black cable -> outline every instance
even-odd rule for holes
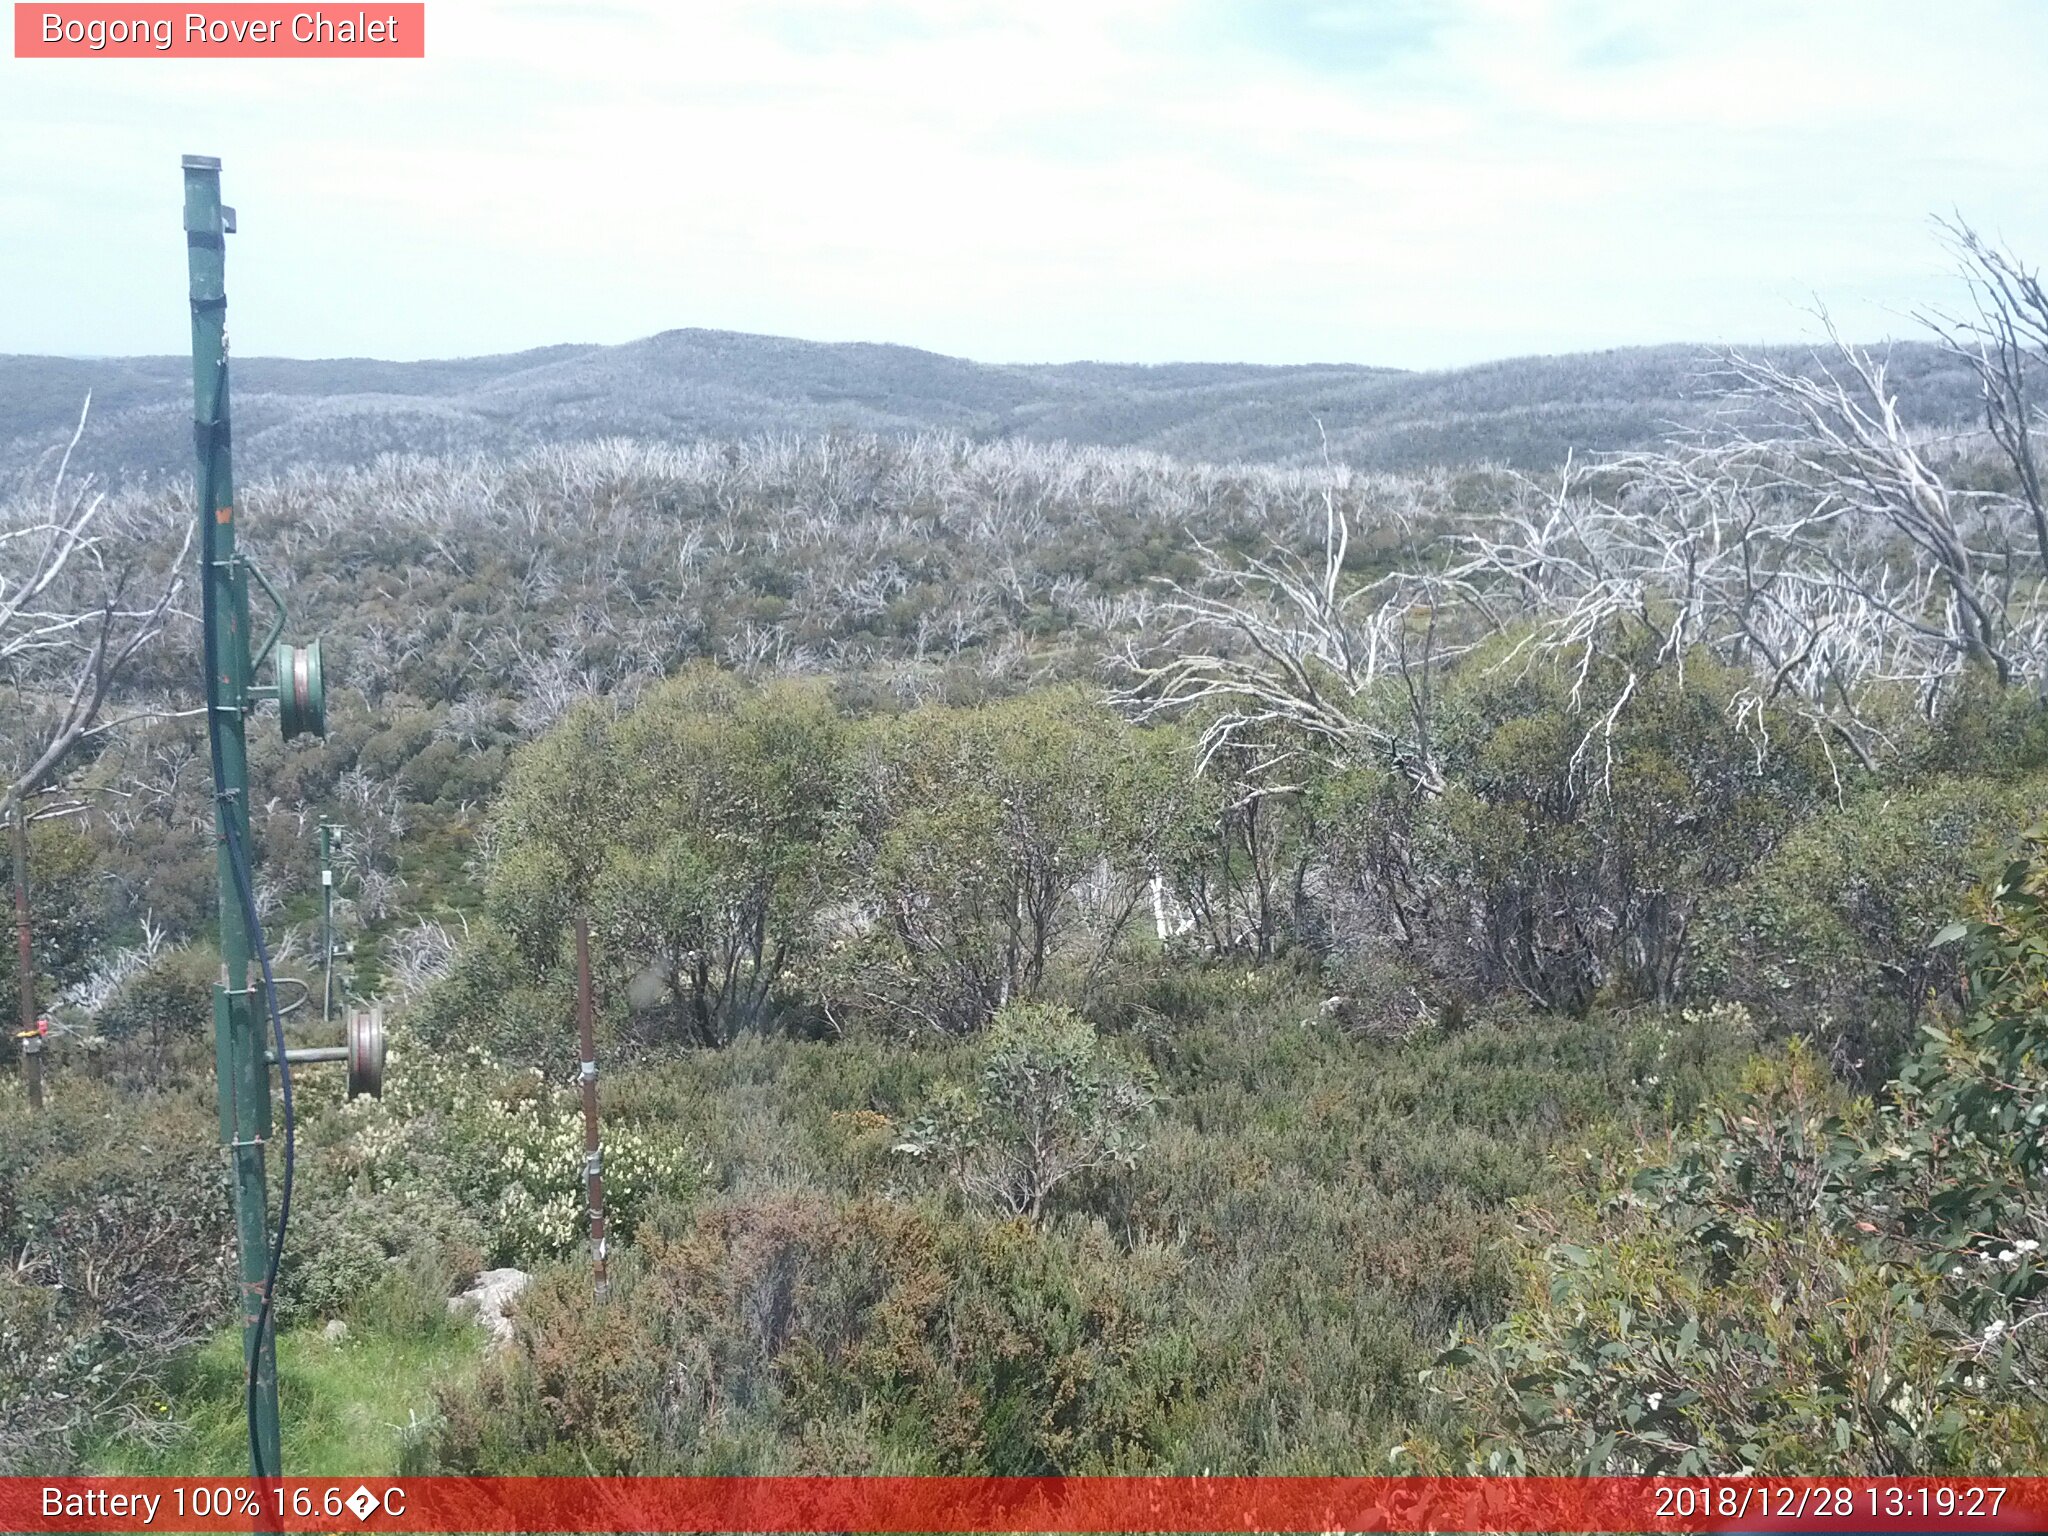
[[[273,1328],[273,1301],[289,1219],[295,1172],[295,1115],[292,1082],[276,985],[253,895],[253,877],[231,793],[224,786],[224,757],[214,691],[219,675],[215,622],[215,508],[221,404],[225,397],[226,359],[224,352],[217,365],[212,421],[199,424],[205,435],[205,458],[199,519],[201,527],[203,660],[206,668],[208,737],[219,819],[244,920],[258,960],[274,1039],[280,1077],[285,1142],[279,1213],[258,1314],[246,1363],[246,1413],[253,1469],[258,1477],[281,1475],[281,1466],[264,1469],[258,1428],[257,1399],[258,1362],[265,1333]]]

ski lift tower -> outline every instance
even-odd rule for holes
[[[292,1151],[291,1064],[345,1060],[350,1095],[381,1092],[383,1041],[381,1009],[350,1017],[345,1046],[287,1049],[255,900],[246,743],[246,718],[265,698],[278,701],[283,737],[324,736],[324,688],[319,644],[280,644],[287,609],[275,588],[239,548],[232,470],[224,260],[226,236],[236,231],[234,211],[221,203],[219,159],[189,155],[182,160],[192,337],[203,641],[209,744],[214,782],[222,972],[213,992],[220,1135],[232,1161],[252,1472],[260,1479],[282,1475],[272,1295],[288,1210],[282,1205],[274,1234],[267,1204],[265,1153],[273,1132],[270,1069],[281,1072],[285,1107],[284,1189],[289,1200]],[[276,611],[265,635],[252,646],[249,596],[252,580]],[[259,685],[255,676],[274,659],[274,681]]]

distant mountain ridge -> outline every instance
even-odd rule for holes
[[[415,362],[238,358],[234,364],[235,460],[243,476],[299,465],[365,464],[383,453],[494,453],[610,435],[656,440],[735,437],[775,431],[950,432],[980,440],[1007,437],[1148,448],[1195,460],[1300,463],[1320,456],[1319,421],[1334,455],[1363,468],[1395,470],[1490,461],[1540,469],[1566,453],[1638,448],[1705,418],[1712,394],[1699,383],[1715,356],[1705,348],[1671,345],[1516,359],[1433,373],[1337,364],[989,365],[891,344],[833,343],[696,329],[670,331],[619,346],[563,345],[489,357]],[[190,473],[190,363],[182,357],[82,359],[0,354],[0,470],[18,470],[63,447],[89,389],[93,419],[73,465],[112,478]],[[1924,342],[1890,347],[1893,377],[1909,416],[1929,426],[1974,420],[1977,389],[1968,369]],[[1802,360],[1805,349],[1770,348],[1780,358]]]

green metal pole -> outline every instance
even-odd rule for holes
[[[251,1469],[257,1477],[280,1475],[276,1365],[273,1330],[259,1326],[269,1261],[269,1227],[264,1148],[271,1131],[270,1083],[249,980],[251,946],[229,849],[229,817],[244,849],[251,848],[244,721],[251,704],[250,628],[246,572],[236,554],[226,358],[224,250],[234,219],[220,201],[220,161],[191,155],[183,158],[184,216],[189,262],[195,416],[199,445],[199,516],[212,520],[211,561],[202,542],[200,579],[211,591],[213,667],[207,677],[208,707],[221,744],[215,807],[222,977],[214,998],[220,1130],[232,1160],[246,1361],[253,1360],[255,1416]]]

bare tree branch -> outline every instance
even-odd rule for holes
[[[155,520],[124,508],[114,515],[107,494],[94,490],[89,479],[67,489],[66,474],[71,455],[86,429],[90,395],[47,493],[24,495],[0,508],[0,675],[11,685],[16,705],[11,760],[0,767],[0,819],[24,796],[42,787],[82,743],[134,717],[105,718],[105,705],[137,656],[161,635],[174,616],[193,530],[188,521],[171,562],[160,565]]]

